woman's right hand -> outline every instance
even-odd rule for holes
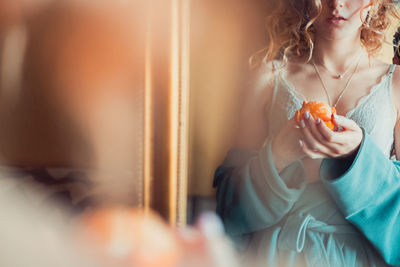
[[[302,132],[298,125],[298,124],[294,116],[292,119],[288,120],[285,126],[281,128],[277,135],[273,138],[271,147],[275,166],[278,172],[282,171],[285,167],[298,160],[303,158],[305,155],[299,143],[302,138]]]

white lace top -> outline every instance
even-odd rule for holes
[[[396,121],[396,112],[392,100],[392,77],[396,65],[392,64],[385,75],[382,76],[380,81],[372,87],[369,93],[360,99],[355,108],[351,109],[345,116],[355,121],[359,126],[364,128],[374,141],[382,150],[387,157],[390,157],[394,141],[394,128]],[[290,82],[286,80],[283,74],[284,69],[276,69],[275,84],[272,97],[272,102],[270,106],[269,119],[269,136],[275,135],[283,127],[287,120],[293,117],[296,111],[302,107],[303,97],[298,93]]]

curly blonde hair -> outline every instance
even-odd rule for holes
[[[265,48],[255,53],[250,59],[250,64],[253,68],[258,65],[264,60],[268,62],[274,59],[281,59],[286,64],[289,59],[295,57],[299,57],[307,55],[307,62],[312,58],[314,43],[314,37],[315,29],[313,24],[322,11],[322,7],[321,0],[270,0],[271,8],[268,10],[273,10],[266,18],[265,22],[267,37],[267,42]],[[367,18],[363,21],[360,38],[362,44],[370,56],[375,55],[381,48],[384,41],[384,32],[390,25],[393,18],[400,19],[396,5],[393,0],[371,0],[371,3]]]

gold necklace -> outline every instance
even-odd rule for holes
[[[355,66],[354,70],[349,78],[346,83],[333,107],[336,108],[337,105],[341,99],[345,92],[348,87],[349,84],[358,68],[360,62],[361,56],[357,60],[356,68]],[[320,74],[314,61],[313,59],[312,62],[312,63],[317,74],[321,82],[326,95],[328,99],[328,103],[331,107],[332,105],[331,100],[329,95],[328,92],[328,91],[324,82],[321,75]],[[359,54],[361,55],[361,53]]]
[[[340,80],[344,78],[344,77],[350,69],[353,64],[356,61],[351,61],[351,62],[344,72],[342,73],[336,74],[332,74],[332,72],[323,64],[322,63],[320,64],[325,70],[329,72],[329,73],[333,78],[338,79]],[[362,50],[360,48],[360,52],[358,53],[358,57],[362,56],[361,55]]]

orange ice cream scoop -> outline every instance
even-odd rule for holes
[[[334,125],[331,119],[333,114],[336,114],[336,109],[324,103],[315,101],[309,102],[304,101],[301,109],[296,111],[295,115],[297,122],[301,122],[300,121],[305,119],[304,115],[308,111],[315,121],[318,117],[319,118],[332,130],[334,129]]]

